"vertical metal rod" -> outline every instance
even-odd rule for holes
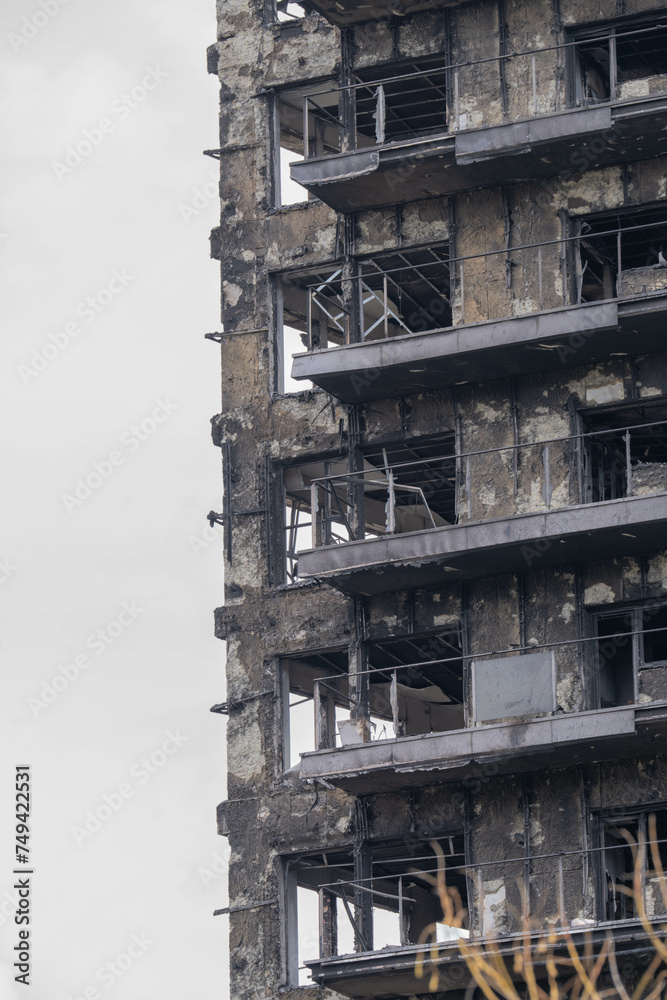
[[[392,713],[392,723],[395,736],[399,736],[399,710],[397,684],[397,671],[393,670],[390,689],[390,701]]]
[[[484,888],[483,877],[481,868],[477,868],[478,909],[478,923],[480,936],[484,938]]]
[[[472,506],[471,483],[471,459],[468,454],[466,457],[466,491],[468,511],[468,521],[472,520]]]
[[[308,289],[307,304],[307,327],[308,349],[311,352],[313,348],[312,325],[312,301],[313,291],[312,287]]]
[[[563,858],[561,854],[558,863],[558,908],[561,927],[567,927],[567,920],[565,908],[564,882],[563,867]]]
[[[303,139],[304,159],[309,159],[309,108],[308,104],[309,100],[308,96],[303,97]]]
[[[399,876],[398,883],[398,889],[399,923],[400,944],[403,946],[408,943],[406,939],[403,906],[403,880],[402,876]]]
[[[609,38],[609,57],[610,67],[609,71],[610,77],[610,100],[613,101],[617,98],[618,65],[617,67],[617,39],[613,32]]]
[[[325,927],[324,914],[325,910],[324,901],[324,889],[320,888],[318,891],[318,898],[319,902],[318,909],[319,939],[319,954],[320,958],[326,957],[324,944],[325,938]]]
[[[625,435],[626,475],[626,496],[632,496],[633,490],[632,476],[631,457],[631,438],[630,429],[628,428]]]
[[[622,297],[622,231],[619,229],[617,233],[617,297]]]
[[[533,114],[536,115],[538,114],[537,85],[536,76],[536,56],[534,52],[531,59],[532,79],[533,107]]]
[[[387,532],[391,534],[395,532],[395,495],[393,471],[391,468],[388,474],[388,483],[389,495],[387,517]]]
[[[318,486],[316,482],[312,482],[311,485],[311,520],[312,542],[312,548],[318,547],[318,525],[317,521],[318,505]]]
[[[539,309],[542,310],[544,306],[543,303],[543,275],[542,252],[542,248],[541,245],[538,249],[538,276],[539,298]]]
[[[313,685],[314,705],[314,745],[315,749],[320,749],[323,743],[322,723],[321,725],[322,715],[321,688],[318,680],[315,680]]]
[[[464,277],[463,264],[461,261],[459,270],[460,290],[461,314],[461,323],[464,324],[465,322],[465,308],[464,285]]]
[[[550,445],[546,444],[543,450],[543,461],[545,473],[544,494],[544,498],[547,509],[550,509],[551,497],[550,461]]]
[[[383,288],[384,310],[384,334],[386,340],[389,336],[388,323],[388,314],[389,310],[388,301],[388,280],[386,272],[383,276]]]
[[[459,69],[456,69],[454,73],[454,115],[456,123],[456,129],[460,129],[460,118],[459,95]]]

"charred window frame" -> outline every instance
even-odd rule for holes
[[[281,558],[276,562],[283,567],[283,583],[294,585],[298,583],[298,556],[300,552],[312,548],[311,484],[313,480],[329,475],[336,475],[347,471],[348,461],[346,456],[332,456],[323,458],[315,457],[295,463],[287,463],[278,467],[277,479],[279,483],[278,496],[274,496],[274,509],[277,515],[271,519],[279,526],[280,540],[274,538],[274,544],[278,543]],[[332,519],[329,531],[332,538],[337,538],[342,531],[341,540],[348,540],[342,518]]]
[[[448,79],[445,54],[410,61],[380,65],[356,71],[353,82],[357,85],[348,94],[353,107],[350,119],[355,121],[355,143],[357,148],[407,140],[415,137],[441,134],[448,131],[450,117]]]
[[[641,873],[641,888],[646,906],[646,889],[651,885],[649,916],[664,914],[666,909],[659,883],[663,879],[659,872],[667,866],[667,809],[663,803],[649,806],[594,815],[594,841],[597,847],[594,869],[597,874],[597,918],[605,922],[638,919],[637,902],[633,890],[635,867],[638,862],[636,848],[638,844],[646,844]]]
[[[337,151],[339,143],[339,127],[337,119],[337,94],[325,90],[331,82],[324,80],[297,87],[292,87],[273,91],[272,105],[273,139],[272,173],[273,177],[273,205],[277,208],[303,203],[313,198],[306,189],[292,181],[290,177],[289,164],[303,159],[307,148],[310,155],[320,155]],[[306,118],[308,131],[307,144],[304,137]],[[310,99],[309,94],[318,95]],[[306,116],[306,102],[309,110]]]
[[[283,771],[298,765],[300,753],[335,746],[337,728],[340,720],[349,716],[348,646],[339,646],[284,656],[280,661],[283,721],[282,729]]]
[[[369,673],[369,700],[371,712],[391,723],[391,730],[397,738],[401,737],[464,729],[467,724],[468,689],[469,683],[467,666],[465,636],[461,623],[453,623],[449,628],[436,631],[406,634],[369,642],[366,647]]]
[[[354,339],[360,341],[368,341],[428,332],[452,326],[452,307],[451,302],[452,284],[449,260],[449,245],[447,240],[425,246],[398,249],[360,259],[357,264],[359,307],[359,328]]]
[[[368,734],[372,741],[462,729],[466,726],[468,679],[465,664],[463,630],[458,622],[448,628],[424,633],[410,633],[365,643],[363,662],[367,664],[368,676],[361,680],[370,726]],[[354,707],[348,647],[341,646],[288,655],[280,659],[283,721],[283,770],[298,766],[300,753],[361,742],[359,731],[350,721]]]
[[[439,330],[452,326],[451,283],[448,241],[440,241],[429,245],[404,248],[358,259],[344,270],[342,261],[274,275],[275,298],[276,392],[301,391],[310,384],[291,382],[292,354],[366,341],[372,341]]]
[[[624,84],[653,77],[667,76],[667,18],[663,11],[652,14],[629,18],[623,18],[576,28],[568,32],[569,48],[569,80],[568,95],[570,107],[584,107],[624,98]]]
[[[614,605],[590,611],[592,634],[598,640],[591,644],[593,656],[593,708],[604,708],[636,704],[639,687],[638,671],[667,665],[667,601],[652,599],[640,603]]]
[[[570,241],[571,267],[571,297],[574,304],[603,300],[667,289],[667,205],[662,202],[579,217],[571,220],[571,236],[576,238]]]
[[[304,960],[380,950],[385,947],[402,947],[417,944],[422,936],[427,940],[450,941],[469,936],[469,902],[464,832],[458,828],[430,839],[437,842],[439,850],[436,855],[430,842],[413,836],[382,842],[365,841],[354,846],[283,858],[284,871],[288,984],[305,986],[307,979],[298,975]],[[445,914],[433,883],[438,871],[443,869],[456,920],[450,924],[445,923]],[[307,936],[302,932],[306,920],[312,926]]]
[[[582,434],[578,450],[580,458],[579,473],[581,503],[592,503],[667,490],[667,396],[645,401],[635,400],[626,403],[581,410],[577,416],[575,433]]]
[[[293,355],[309,350],[313,347],[345,343],[346,329],[345,314],[340,307],[342,264],[335,262],[315,268],[273,275],[275,326],[275,387],[278,394],[298,392],[313,388],[312,383],[305,380],[296,383],[291,377]],[[312,306],[316,299],[319,305]]]

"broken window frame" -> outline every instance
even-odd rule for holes
[[[468,724],[468,702],[469,674],[464,625],[460,621],[446,628],[399,634],[365,641],[361,658],[367,669],[355,670],[347,647],[337,646],[286,655],[280,658],[282,703],[283,771],[293,767],[291,748],[292,722],[291,709],[303,701],[313,701],[313,741],[305,752],[348,745],[352,742],[376,741],[462,729]],[[362,720],[356,735],[343,733],[337,713],[338,708],[350,711],[352,719]],[[416,649],[410,659],[409,647]],[[379,667],[376,658],[386,661]]]
[[[588,610],[591,633],[597,640],[590,644],[593,662],[592,691],[592,707],[598,709],[638,703],[639,691],[639,671],[667,666],[667,657],[647,660],[646,637],[653,635],[657,641],[665,642],[665,626],[651,626],[651,618],[660,612],[667,610],[667,600],[652,599],[636,602],[621,602]],[[626,695],[632,689],[632,700],[607,699],[603,697],[603,680],[602,673],[606,666],[610,672],[625,669],[631,673],[625,680]],[[618,650],[628,649],[630,663],[624,667],[613,664],[613,657]],[[615,631],[600,635],[600,624],[610,620]],[[618,681],[614,675],[613,682],[618,689]],[[619,620],[618,626],[613,625],[613,619]]]
[[[300,545],[299,533],[310,529],[310,540],[313,532],[311,507],[312,489],[305,481],[303,469],[321,464],[325,470],[343,464],[347,465],[347,456],[339,454],[322,457],[302,458],[295,462],[288,462],[280,465],[280,485],[282,518],[281,519],[283,582],[289,585],[299,584],[297,563],[299,552],[311,547],[311,543]],[[286,480],[294,470],[298,471],[303,487],[291,493]],[[326,533],[330,544],[334,534],[331,525]],[[310,519],[304,521],[302,515]]]
[[[341,542],[409,531],[440,527],[448,523],[456,523],[459,482],[459,471],[455,431],[410,440],[400,439],[376,443],[359,449],[357,470],[313,479],[311,486],[311,513],[315,505],[313,548],[331,544],[327,539],[334,536]],[[392,461],[392,455],[402,453],[413,453],[416,458],[401,462]],[[432,500],[444,491],[450,496],[449,501],[437,504],[443,508],[439,511]],[[348,537],[336,537],[333,525],[342,523]]]
[[[618,90],[619,84],[626,82],[621,62],[623,56],[618,50],[634,44],[635,39],[640,40],[648,34],[652,40],[658,28],[667,29],[667,17],[661,12],[653,12],[575,27],[567,31],[568,69],[568,103],[571,108],[595,106],[606,103],[613,103],[621,99]],[[592,48],[594,42],[599,42],[596,68],[591,64],[591,69],[598,78],[598,84],[603,86],[606,92],[595,97],[586,96],[586,68],[584,50]],[[635,78],[644,79],[664,75],[667,71],[667,64],[664,71]],[[589,55],[589,62],[596,62],[595,57]]]
[[[667,395],[579,409],[575,416],[575,434],[581,438],[573,442],[572,454],[577,458],[578,491],[581,504],[597,503],[635,495],[637,475],[643,464],[640,458],[646,458],[654,443],[651,465],[667,465],[667,405]],[[611,425],[594,430],[591,426],[594,422]],[[665,440],[664,446],[659,440],[664,428]],[[618,417],[618,427],[613,426],[613,417]],[[660,460],[660,451],[664,452],[664,460]],[[612,447],[615,454],[611,458]]]
[[[639,919],[636,909],[636,901],[631,894],[633,890],[636,865],[640,866],[640,888],[643,898],[643,906],[646,911],[646,883],[658,876],[659,880],[665,879],[654,866],[653,850],[657,850],[663,872],[667,866],[667,806],[661,802],[648,805],[599,812],[593,816],[594,841],[597,845],[594,859],[597,887],[597,920],[605,922],[635,921]],[[636,846],[644,844],[643,864],[633,854],[633,848],[621,831],[626,831]],[[656,841],[650,841],[651,815],[656,819]],[[667,913],[663,892],[653,895],[662,901],[663,913]]]
[[[326,107],[322,107],[320,114],[307,116],[303,110],[311,94],[317,92],[329,81],[319,79],[300,86],[283,87],[271,91],[272,146],[272,204],[275,210],[305,203],[315,198],[304,188],[301,200],[283,201],[283,181],[285,164],[281,162],[281,151],[286,150],[299,160],[304,157],[304,146],[323,152],[332,152],[338,135],[338,121],[335,122],[335,138],[331,138],[334,126]],[[308,132],[304,139],[306,127]]]
[[[659,287],[645,291],[628,291],[629,276],[633,271],[642,270],[667,273],[667,206],[664,201],[658,201],[578,216],[570,218],[570,236],[566,252],[570,259],[570,296],[573,304],[614,299],[643,294],[659,294]],[[592,287],[585,284],[586,273],[592,273],[595,279],[592,289],[584,294],[584,290]],[[596,285],[600,290],[599,295],[594,292]],[[661,254],[666,263],[659,262]],[[628,261],[634,265],[628,269]]]
[[[413,836],[389,840],[363,841],[352,846],[283,857],[286,926],[285,940],[289,984],[298,984],[299,958],[298,887],[317,891],[319,896],[319,955],[302,956],[306,959],[325,958],[343,954],[361,954],[381,950],[384,946],[378,943],[377,924],[382,912],[396,914],[398,941],[389,947],[413,947],[427,928],[440,925],[454,929],[462,929],[462,933],[444,939],[455,941],[457,936],[468,937],[470,887],[464,829],[453,826],[423,840]],[[438,871],[443,869],[455,915],[454,922],[448,924],[433,883]],[[338,945],[340,918],[349,921],[354,938],[354,953],[341,952]],[[434,839],[443,853],[440,860],[430,843]],[[431,940],[437,940],[437,931],[431,931]],[[447,864],[447,858],[456,860],[456,864]]]

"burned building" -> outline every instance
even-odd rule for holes
[[[365,1000],[465,991],[471,979],[460,945],[492,939],[510,956],[521,934],[564,933],[597,947],[610,933],[625,983],[634,984],[650,953],[640,916],[665,919],[659,860],[667,853],[667,365],[667,4],[650,0],[323,0],[218,0],[218,40],[209,50],[209,68],[220,80],[220,149],[221,226],[212,232],[212,254],[222,265],[222,333],[222,411],[213,421],[213,441],[222,450],[225,600],[216,611],[216,634],[226,642],[228,791],[218,810],[219,832],[230,841],[229,909],[232,1000],[326,991]],[[632,843],[650,835],[654,849],[634,894]]]

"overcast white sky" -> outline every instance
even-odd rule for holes
[[[4,0],[0,13],[1,115],[5,154],[0,214],[4,362],[1,377],[4,438],[0,580],[2,670],[0,804],[0,997],[45,1000],[72,998],[199,1000],[227,996],[227,918],[210,915],[226,903],[226,878],[215,876],[228,844],[215,833],[215,804],[225,797],[224,722],[207,708],[223,698],[224,644],[214,639],[212,609],[222,602],[220,533],[211,542],[204,515],[221,504],[219,453],[210,442],[209,419],[219,408],[219,348],[202,337],[219,326],[218,266],[208,258],[208,231],[217,223],[216,163],[200,152],[217,145],[217,79],[206,75],[205,48],[215,40],[215,0]],[[33,768],[32,991],[14,983],[12,948],[18,941],[11,898],[15,848],[10,826],[15,764]],[[84,826],[98,810],[105,819],[89,837]],[[80,161],[65,154],[79,144]],[[139,761],[153,756],[150,774]]]

